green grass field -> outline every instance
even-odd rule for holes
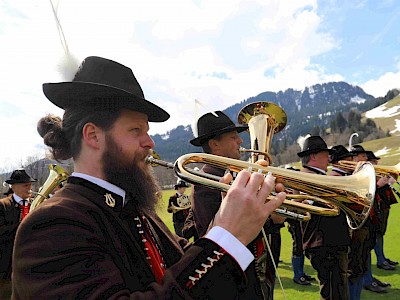
[[[291,260],[292,240],[287,228],[281,228],[282,239],[281,256],[283,263],[279,264],[278,271],[280,277],[285,291],[286,299],[300,299],[304,300],[319,299],[319,288],[317,283],[314,283],[310,286],[300,286],[292,282],[293,273],[291,265]],[[388,288],[386,294],[379,294],[363,290],[360,298],[366,300],[379,299],[394,300],[400,299],[400,266],[397,266],[395,271],[386,271],[376,268],[376,258],[374,252],[372,253],[373,275],[382,281],[390,282],[392,286]],[[384,248],[386,257],[396,261],[400,261],[400,208],[400,203],[392,206],[389,219],[388,229],[384,239]],[[167,212],[167,205],[169,197],[176,191],[173,190],[163,191],[163,198],[164,202],[159,206],[159,215],[173,232],[172,215]],[[278,282],[275,288],[275,300],[285,299]],[[309,261],[306,258],[305,269],[306,273],[316,277],[316,272],[310,265]]]

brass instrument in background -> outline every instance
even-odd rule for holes
[[[247,124],[249,127],[251,149],[247,150],[241,147],[241,152],[252,152],[251,160],[252,164],[261,159],[267,160],[269,166],[273,163],[269,152],[271,145],[273,135],[281,131],[286,126],[287,120],[287,116],[284,110],[279,106],[271,102],[256,102],[247,105],[241,109],[238,115],[238,122],[241,124]]]
[[[58,185],[62,183],[68,179],[69,175],[62,167],[51,163],[48,167],[49,169],[49,175],[42,187],[40,188],[35,197],[31,203],[30,208],[30,213],[34,210],[47,199],[52,192]]]
[[[281,206],[275,213],[291,218],[305,221],[310,218],[310,213],[326,216],[336,216],[339,212],[339,208],[343,210],[346,215],[350,227],[356,229],[362,226],[368,216],[374,199],[375,189],[375,172],[373,166],[367,162],[361,165],[353,175],[344,177],[330,177],[313,174],[304,173],[271,166],[265,167],[256,164],[209,154],[199,153],[191,153],[179,157],[174,164],[157,159],[151,156],[146,157],[146,162],[174,169],[178,177],[185,181],[193,184],[197,184],[222,191],[227,191],[231,185],[219,182],[221,178],[217,176],[205,173],[188,166],[193,163],[199,163],[211,165],[221,169],[225,169],[235,172],[239,172],[244,169],[265,174],[271,172],[276,178],[276,182],[282,183],[287,188],[296,190],[306,195],[292,195],[288,194],[287,198]],[[308,199],[322,204],[325,207],[314,206],[290,200],[304,200]],[[362,208],[361,211],[354,211],[351,207],[355,204]],[[266,200],[271,200],[271,196]]]
[[[378,179],[383,176],[387,176],[392,177],[397,181],[399,181],[400,173],[400,163],[397,163],[399,164],[393,166],[381,165],[373,165],[377,178]],[[349,161],[341,160],[343,161],[339,161],[337,164],[333,164],[335,165],[344,171],[346,171],[350,173],[354,171],[357,165],[357,162]]]
[[[169,205],[168,209],[166,210],[171,213],[175,213],[179,211],[189,209],[191,205],[190,197],[186,195],[181,195],[181,196],[177,198],[177,202],[178,206],[172,205],[174,204]]]

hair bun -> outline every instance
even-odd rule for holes
[[[44,139],[45,135],[51,131],[54,131],[61,128],[62,124],[62,121],[60,117],[50,114],[49,114],[40,119],[37,124],[37,130],[40,136]]]

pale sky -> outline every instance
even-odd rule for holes
[[[400,87],[400,37],[398,27],[400,20],[400,3],[394,0],[373,1],[363,0],[342,1],[292,0],[262,0],[258,1],[232,0],[145,0],[62,0],[53,2],[58,8],[58,14],[71,53],[80,61],[88,56],[96,55],[115,60],[131,68],[142,87],[146,98],[167,110],[172,117],[167,122],[150,124],[150,134],[164,133],[180,125],[191,125],[195,117],[194,99],[199,99],[209,110],[222,110],[238,102],[266,91],[276,92],[290,88],[301,90],[313,84],[332,81],[344,81],[361,87],[374,96],[384,96],[389,89]],[[0,0],[0,64],[1,68],[0,125],[3,131],[3,145],[0,151],[0,170],[20,167],[27,156],[44,152],[41,139],[36,131],[36,121],[48,112],[62,116],[62,111],[50,103],[42,93],[42,83],[65,81],[57,68],[64,54],[49,0]],[[203,107],[199,114],[208,112]]]

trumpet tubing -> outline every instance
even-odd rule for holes
[[[400,173],[400,163],[397,163],[399,164],[393,166],[381,165],[373,165],[377,177],[387,176],[391,176],[392,177],[397,181],[399,181]],[[349,161],[339,161],[336,165],[345,171],[352,172],[354,171],[357,165],[357,162]]]

